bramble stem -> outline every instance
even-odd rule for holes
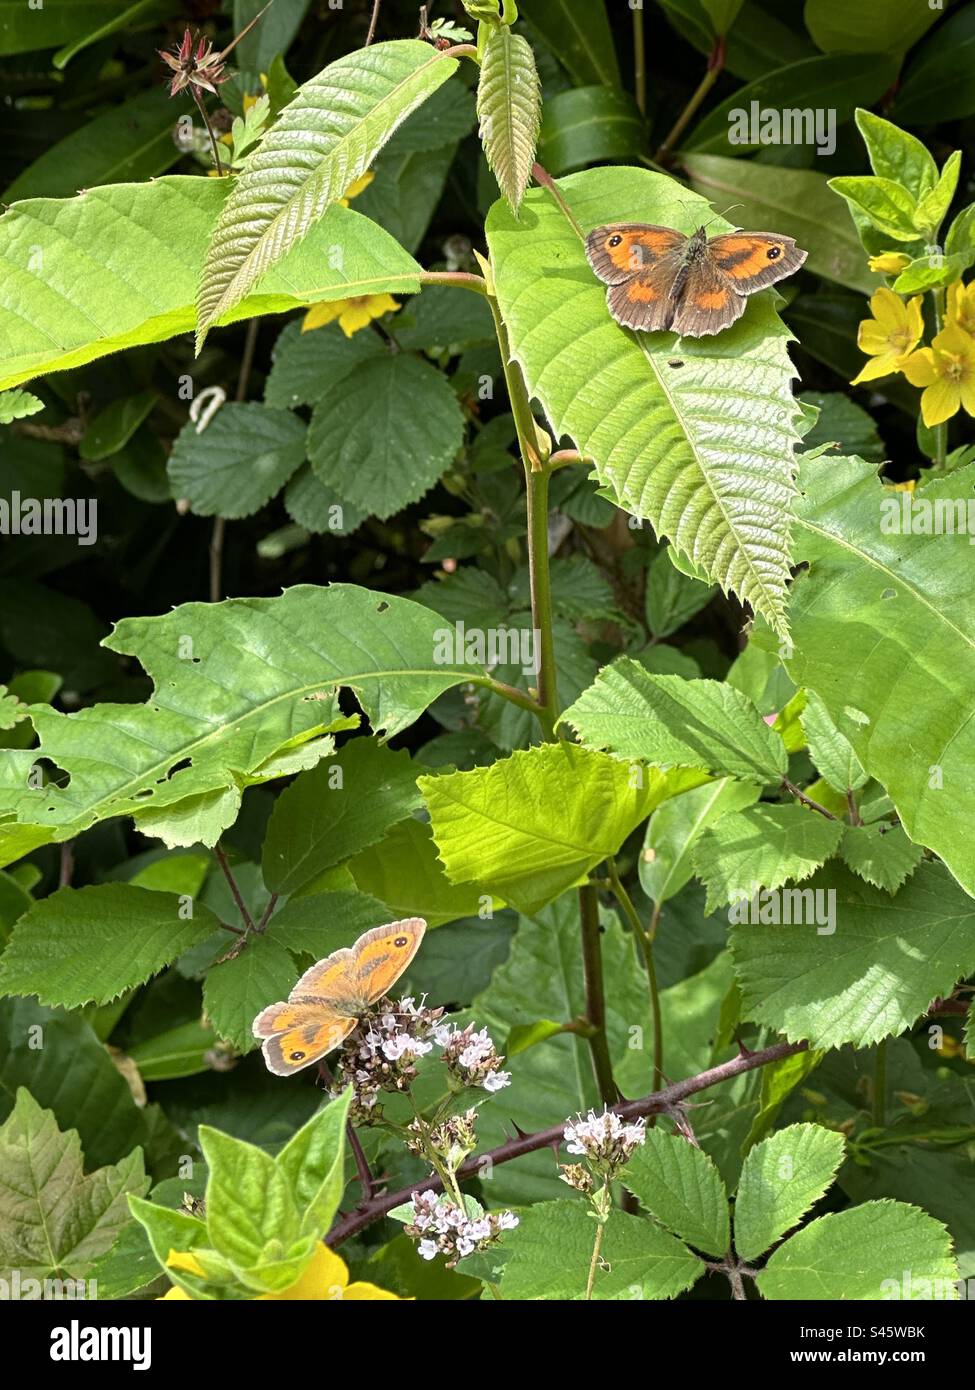
[[[587,1039],[589,1045],[595,1077],[601,1098],[608,1107],[617,1103],[620,1094],[614,1079],[606,1029],[605,995],[599,919],[598,891],[595,884],[587,884],[579,889],[580,921],[582,936],[583,967],[587,1010],[587,1021],[592,1030]]]
[[[653,1032],[653,1084],[660,1087],[663,1083],[663,1032],[658,983],[651,936],[643,926],[630,896],[622,883],[614,857],[609,857],[606,862],[612,890],[630,925],[635,936],[643,957],[647,974],[651,1008]]]

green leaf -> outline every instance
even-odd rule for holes
[[[453,884],[445,874],[429,824],[411,818],[394,825],[381,842],[362,851],[351,860],[349,866],[357,887],[385,905],[393,919],[415,915],[423,917],[431,928],[476,914],[485,905],[483,897],[472,884]]]
[[[158,1264],[171,1281],[191,1296],[215,1299],[221,1296],[220,1288],[206,1288],[204,1280],[176,1268],[170,1269],[167,1264],[171,1250],[183,1253],[193,1252],[197,1257],[207,1260],[206,1267],[213,1269],[219,1258],[206,1247],[207,1227],[203,1221],[187,1212],[137,1197],[129,1197],[129,1207],[132,1215],[143,1228]]]
[[[321,959],[335,950],[352,944],[364,931],[381,924],[388,911],[383,903],[364,893],[353,890],[354,880],[348,874],[349,889],[320,890],[317,883],[310,886],[306,894],[293,896],[273,914],[266,929],[268,938],[294,952]]]
[[[289,895],[323,871],[382,839],[388,829],[420,807],[422,799],[416,786],[417,769],[406,750],[394,753],[369,738],[353,739],[329,762],[301,775],[277,800],[269,822],[263,850],[264,881],[272,891]]]
[[[915,226],[925,234],[935,235],[948,211],[957,190],[961,164],[961,151],[956,150],[947,159],[942,169],[937,184],[920,198],[915,215]]]
[[[624,1184],[639,1200],[644,1209],[678,1238],[697,1249],[721,1259],[727,1254],[731,1242],[727,1195],[717,1169],[705,1152],[681,1137],[654,1128],[647,1130],[644,1144],[636,1150],[624,1173]]]
[[[946,18],[934,34],[920,46],[910,63],[895,99],[894,111],[899,121],[905,124],[923,126],[963,118],[975,113],[975,12],[968,6],[963,6]]]
[[[30,6],[20,0],[0,0],[0,55],[10,55],[67,45],[82,48],[92,30],[109,34],[115,32],[119,26],[137,19],[144,22],[155,22],[177,7],[171,0],[134,0],[133,4],[120,0],[44,0],[43,6]]]
[[[326,1105],[313,1116],[276,1155],[275,1162],[289,1183],[298,1209],[302,1214],[303,1230],[307,1233],[320,1238],[328,1229],[337,1210],[345,1185],[343,1164],[346,1120],[353,1093],[349,1087],[340,1097]]]
[[[403,127],[376,158],[373,168],[374,180],[356,199],[356,209],[383,227],[402,246],[413,253],[421,243],[436,209],[441,200],[457,147],[454,142],[432,150],[415,150],[408,141],[402,147],[399,138],[407,132]]]
[[[209,1067],[206,1055],[213,1048],[216,1038],[215,1030],[201,1020],[193,1020],[155,1034],[129,1047],[126,1054],[137,1067],[144,1082],[174,1079],[207,1071]]]
[[[821,1064],[824,1054],[815,1050],[808,1049],[792,1054],[761,1068],[761,1089],[759,1107],[742,1147],[745,1154],[771,1131],[785,1102],[799,1085]]]
[[[739,924],[732,928],[731,944],[746,1017],[775,1028],[794,1041],[807,1038],[813,1046],[827,1048],[853,1042],[858,1048],[904,1031],[926,1012],[932,999],[949,995],[957,981],[975,971],[975,906],[938,863],[922,864],[894,899],[835,864],[829,865],[798,893],[835,893],[833,923],[822,921],[823,934],[807,913],[805,925]]]
[[[520,0],[519,13],[531,28],[536,31],[574,79],[577,86],[596,83],[612,88],[620,87],[620,73],[611,29],[602,0],[592,0],[582,9],[572,0]]]
[[[314,1250],[315,1236],[303,1237],[303,1214],[299,1206],[290,1172],[260,1149],[203,1124],[199,1128],[199,1140],[209,1171],[206,1193],[207,1232],[216,1252],[230,1263],[241,1282],[258,1291],[282,1289],[295,1282]]]
[[[869,272],[865,254],[854,226],[833,194],[826,176],[814,170],[781,167],[759,162],[692,152],[681,158],[694,190],[719,206],[732,196],[739,205],[734,216],[745,226],[756,228],[775,227],[779,232],[793,237],[808,254],[804,268],[825,279],[870,294],[877,287],[876,277]]]
[[[646,123],[631,95],[621,89],[602,86],[585,86],[558,93],[546,102],[538,145],[538,160],[552,175],[559,175],[589,164],[638,156],[646,147]]]
[[[479,132],[487,159],[501,191],[517,216],[532,170],[541,117],[540,84],[531,47],[524,38],[513,33],[507,24],[491,28],[482,54],[477,97]]]
[[[11,390],[0,394],[0,424],[5,425],[10,424],[16,420],[26,418],[38,413],[44,409],[44,403],[31,393],[21,390]]]
[[[707,605],[716,594],[717,589],[685,574],[672,563],[670,546],[655,556],[647,568],[646,599],[645,603],[648,626],[656,641],[675,632]]]
[[[387,739],[410,724],[444,689],[481,675],[474,667],[444,665],[433,660],[441,617],[409,601],[346,585],[296,587],[275,598],[184,605],[160,617],[126,619],[117,625],[107,645],[140,658],[156,689],[147,705],[98,705],[68,716],[45,706],[32,706],[32,718],[41,740],[38,750],[0,750],[0,806],[32,825],[48,827],[64,838],[105,817],[167,809],[189,797],[232,793],[274,755],[318,734],[334,715],[334,692],[339,685],[354,689],[377,734]],[[42,756],[72,775],[68,787],[26,788],[30,768]],[[15,826],[0,827],[13,843]]]
[[[25,1088],[19,1088],[13,1110],[0,1129],[0,1271],[6,1281],[16,1269],[22,1278],[84,1278],[94,1260],[111,1247],[119,1231],[130,1220],[126,1195],[145,1193],[149,1184],[144,1172],[141,1150],[137,1149],[115,1167],[103,1167],[85,1176],[80,1138],[75,1130],[60,1132],[54,1114],[41,1108]]]
[[[741,11],[727,38],[726,63],[729,72],[742,79],[749,80],[787,64],[814,56],[815,51],[808,37],[766,9],[759,9],[750,4]],[[658,0],[673,28],[682,39],[691,43],[704,55],[710,55],[714,48],[715,30],[700,0]]]
[[[816,409],[819,415],[805,436],[806,451],[811,450],[825,443],[839,445],[841,453],[856,454],[862,458],[879,464],[886,456],[886,450],[872,415],[841,392],[831,392],[804,392],[800,398],[801,402]]]
[[[811,691],[807,696],[806,704],[799,718],[805,734],[810,755],[817,770],[836,791],[858,790],[866,784],[867,777],[848,739],[837,727],[819,696]]]
[[[270,6],[256,25],[243,37],[235,51],[237,61],[243,66],[258,72],[266,72],[276,55],[286,53],[299,30],[309,7],[310,0],[290,0],[286,5],[279,1]],[[233,26],[235,34],[240,34],[264,8],[267,0],[233,0]]]
[[[639,867],[640,884],[655,904],[662,904],[678,894],[693,875],[692,856],[697,840],[706,828],[727,814],[752,804],[759,798],[760,790],[756,785],[725,778],[692,789],[664,803],[651,817],[647,826]]]
[[[541,401],[557,435],[568,434],[594,463],[603,491],[628,512],[646,519],[726,590],[732,590],[780,627],[789,569],[789,521],[794,495],[795,405],[785,333],[768,296],[753,296],[741,321],[715,338],[684,342],[675,359],[673,334],[636,335],[619,327],[608,314],[605,287],[592,275],[576,232],[544,189],[526,194],[526,215],[519,223],[500,202],[488,214],[487,229],[500,309],[509,333],[512,353],[522,365],[530,391]],[[609,222],[640,219],[692,230],[709,215],[704,200],[692,199],[670,178],[644,170],[607,168],[577,173],[559,182],[561,191],[584,230]]]
[[[667,775],[629,766],[611,757],[562,742],[516,752],[486,768],[417,779],[430,812],[433,834],[449,879],[454,883],[475,882],[522,911],[532,912],[582,880],[601,860],[615,853],[629,834],[672,789]]]
[[[213,224],[228,194],[228,180],[170,176],[149,183],[109,185],[65,200],[32,199],[15,205],[0,217],[0,259],[6,296],[0,312],[0,390],[42,373],[77,366],[130,346],[156,342],[193,329],[195,285]],[[419,288],[419,265],[382,229],[348,208],[335,207],[295,250],[225,317],[227,322],[325,300],[379,292],[412,292]]]
[[[844,1158],[845,1142],[843,1134],[812,1124],[794,1124],[776,1133],[754,1146],[745,1157],[735,1203],[735,1248],[740,1259],[754,1261],[800,1220],[831,1185]]]
[[[895,1201],[874,1201],[821,1217],[790,1238],[772,1256],[756,1282],[763,1297],[770,1300],[867,1301],[893,1298],[917,1300],[956,1298],[957,1267],[948,1230],[940,1223],[919,1208]]]
[[[871,466],[855,459],[811,461],[803,476],[804,492],[797,538],[798,558],[809,563],[809,572],[797,583],[791,612],[796,652],[787,664],[794,679],[817,694],[866,771],[888,790],[908,837],[937,851],[964,887],[975,894],[975,866],[967,826],[975,815],[975,784],[969,772],[975,757],[975,728],[969,716],[975,673],[975,605],[969,581],[971,549],[959,523],[972,496],[975,466],[969,465],[925,486],[917,495],[927,509],[927,531],[938,507],[946,534],[905,533],[903,494],[884,489]],[[908,497],[907,530],[921,530]]]
[[[642,759],[655,764],[704,769],[716,775],[732,776],[760,783],[780,781],[787,771],[787,756],[780,737],[765,724],[750,700],[737,689],[714,680],[685,680],[679,676],[652,675],[631,658],[621,658],[601,671],[595,683],[561,717],[561,722],[570,725],[587,745],[609,749],[619,756]]]
[[[59,198],[71,196],[79,190],[114,183],[135,182],[161,175],[181,157],[172,136],[181,109],[164,87],[154,87],[102,112],[53,144],[26,168],[4,192],[3,201],[8,204],[33,197]]]
[[[251,1026],[258,1013],[267,1005],[286,998],[296,982],[299,972],[289,952],[271,934],[254,934],[236,957],[211,967],[207,973],[204,989],[204,1009],[219,1036],[228,1040],[237,1051],[244,1053],[256,1049],[258,1042],[253,1037]]]
[[[922,141],[893,123],[865,109],[856,112],[856,123],[865,142],[873,173],[882,179],[902,185],[917,201],[935,186],[938,178],[938,169],[933,157]]]
[[[879,822],[871,825],[847,827],[844,831],[839,852],[845,863],[867,882],[891,894],[895,894],[923,859],[923,849],[909,840],[900,826]]]
[[[502,1298],[520,1300],[582,1300],[585,1296],[596,1226],[584,1201],[562,1201],[540,1203],[520,1213],[518,1228],[505,1236],[504,1247],[509,1253],[500,1284]],[[670,1299],[687,1290],[704,1271],[704,1264],[672,1236],[650,1222],[619,1212],[612,1213],[605,1227],[600,1266],[596,1271],[592,1299]]]
[[[777,122],[772,135],[781,135],[781,144],[816,145],[819,153],[830,153],[828,129],[816,125],[815,115],[828,112],[837,126],[852,118],[857,107],[879,100],[897,76],[899,64],[894,57],[878,53],[849,53],[811,58],[768,72],[733,93],[696,125],[686,144],[688,149],[705,154],[728,156],[729,145],[733,156],[743,155],[779,140],[769,140],[764,114],[771,110]],[[752,120],[752,102],[757,102],[759,115]],[[786,107],[794,124],[787,126]]]
[[[100,462],[119,452],[129,441],[151,412],[157,400],[155,391],[148,390],[112,402],[90,422],[78,446],[79,457],[88,462]]]
[[[35,1100],[45,1109],[53,1111],[60,1129],[78,1130],[89,1168],[110,1163],[131,1152],[136,1145],[147,1148],[150,1140],[146,1109],[137,1107],[128,1086],[91,1027],[80,1014],[48,1009],[29,998],[0,999],[0,1115],[7,1117],[19,1087],[27,1086]]]
[[[344,55],[306,83],[282,113],[235,183],[214,227],[197,295],[198,318],[197,345],[199,350],[210,328],[245,298],[259,280],[289,252],[365,170],[399,124],[454,72],[458,64],[416,39],[381,43]]]
[[[265,385],[264,404],[282,410],[313,404],[335,390],[341,380],[362,363],[384,354],[386,350],[378,334],[360,332],[348,338],[336,322],[312,331],[302,332],[300,322],[291,322],[282,330],[272,350],[272,366]]]
[[[201,433],[192,421],[184,425],[174,443],[167,466],[172,497],[188,499],[192,511],[203,516],[217,515],[233,519],[252,515],[280,490],[305,459],[305,424],[288,410],[276,410],[254,402],[225,404]]]
[[[939,17],[939,11],[927,5],[919,5],[913,0],[862,0],[853,7],[844,0],[806,0],[803,15],[806,27],[817,45],[825,52],[869,52],[880,51],[902,54],[916,42]]]
[[[77,889],[63,888],[33,905],[17,924],[0,962],[0,988],[7,994],[35,994],[42,1003],[76,1007],[90,1001],[105,1003],[144,981],[217,929],[219,920],[204,906],[187,904],[174,894],[152,892],[126,884],[99,884]],[[189,906],[192,916],[184,916]]]
[[[732,26],[741,11],[744,0],[700,0],[701,4],[711,21],[717,36],[724,36]]]
[[[362,513],[386,518],[424,495],[437,482],[458,453],[463,441],[464,421],[459,403],[443,373],[432,365],[403,352],[368,360],[343,379],[342,388],[317,401],[308,433],[308,453],[317,479]]]
[[[726,904],[750,898],[761,889],[772,891],[787,882],[801,882],[815,872],[837,848],[843,833],[842,822],[828,820],[820,814],[794,804],[777,805],[759,804],[724,816],[700,835],[693,854],[695,872],[707,886],[706,913],[710,914]]]
[[[917,205],[914,198],[901,184],[889,179],[872,176],[845,176],[829,179],[829,187],[847,201],[853,211],[861,213],[883,236],[903,242],[917,241],[919,233],[916,223]]]

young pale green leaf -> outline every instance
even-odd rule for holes
[[[596,1228],[584,1201],[543,1202],[522,1211],[518,1228],[505,1236],[504,1245],[509,1254],[500,1283],[502,1298],[522,1300],[584,1300]],[[704,1264],[674,1237],[650,1222],[621,1212],[613,1212],[605,1228],[600,1264],[596,1272],[591,1298],[598,1300],[630,1299],[653,1300],[673,1298],[690,1287],[704,1271]]]
[[[859,109],[856,114],[856,124],[864,140],[873,173],[877,176],[900,184],[917,200],[923,198],[935,185],[938,179],[938,168],[933,157],[923,142],[896,124],[877,115],[866,109]]]
[[[160,893],[119,883],[61,889],[35,904],[18,922],[0,962],[0,989],[7,994],[33,994],[42,1002],[72,1008],[91,1001],[103,1003],[142,983],[182,953],[219,929],[219,921],[206,906],[186,903],[175,894]]]
[[[195,288],[211,229],[228,194],[228,180],[170,176],[149,183],[108,185],[69,199],[37,199],[17,204],[0,217],[0,258],[4,290],[0,313],[0,390],[42,373],[75,367],[130,346],[160,341],[193,329]],[[382,292],[407,293],[418,291],[420,267],[383,229],[350,209],[334,206],[319,225],[223,319],[227,322],[331,299]]]
[[[192,511],[203,516],[217,515],[233,519],[252,515],[277,493],[305,460],[305,423],[288,410],[277,410],[254,402],[226,404],[200,433],[192,421],[184,425],[173,446],[167,465],[172,497],[188,499]]]
[[[853,211],[861,214],[880,233],[897,241],[908,242],[917,241],[919,234],[916,222],[917,205],[913,196],[900,184],[891,179],[863,175],[859,176],[843,176],[830,179],[829,186],[847,201]]]
[[[839,849],[840,855],[846,864],[867,882],[891,894],[895,893],[920,864],[924,853],[922,847],[911,842],[901,826],[882,822],[869,825],[845,827]]]
[[[763,1297],[770,1300],[851,1302],[895,1299],[917,1301],[957,1299],[958,1266],[953,1254],[951,1235],[942,1223],[915,1206],[895,1201],[872,1201],[821,1217],[795,1234],[774,1252],[756,1282]]]
[[[453,884],[446,875],[428,824],[409,817],[396,823],[380,842],[363,850],[351,860],[349,866],[356,885],[363,895],[370,895],[385,905],[392,920],[413,915],[424,917],[430,928],[476,914],[484,905],[479,889],[471,883]],[[380,918],[369,925],[379,925]]]
[[[975,723],[970,719],[971,692],[975,685],[975,597],[970,580],[972,553],[967,533],[975,466],[970,464],[910,495],[883,488],[873,467],[858,459],[818,459],[804,466],[797,555],[811,567],[797,585],[791,613],[796,648],[787,668],[796,682],[818,695],[865,770],[888,790],[908,837],[936,851],[967,890],[975,894],[975,864],[968,827],[975,818]]]
[[[957,191],[961,165],[961,151],[956,150],[949,157],[942,168],[937,184],[919,200],[914,220],[918,230],[934,239]]]
[[[334,758],[297,778],[277,800],[269,822],[263,848],[264,881],[272,891],[290,895],[323,871],[382,839],[388,829],[420,807],[422,799],[415,783],[418,770],[405,749],[394,753],[370,738],[352,739]]]
[[[344,55],[306,83],[282,113],[236,181],[214,228],[199,286],[197,344],[199,350],[210,328],[243,300],[257,282],[288,253],[364,171],[395,130],[457,68],[457,62],[416,39],[380,43]]]
[[[76,1130],[60,1131],[53,1112],[41,1108],[26,1088],[19,1088],[13,1110],[0,1129],[0,1276],[8,1282],[14,1269],[25,1279],[84,1278],[94,1260],[108,1250],[129,1218],[127,1194],[140,1195],[150,1186],[144,1172],[142,1150],[136,1149],[115,1166],[84,1174],[81,1141]]]
[[[843,834],[843,824],[795,804],[772,805],[758,804],[726,815],[702,833],[693,852],[694,871],[707,887],[706,913],[710,914],[728,903],[751,897],[761,889],[775,890],[785,883],[805,880],[836,851]]]
[[[454,883],[475,882],[522,911],[531,913],[580,881],[604,858],[616,853],[623,841],[662,799],[686,788],[689,776],[630,766],[608,755],[561,742],[516,752],[486,768],[417,779],[430,812],[433,834],[449,879]]]
[[[276,598],[187,604],[159,617],[123,619],[105,645],[139,659],[154,682],[155,693],[147,705],[100,704],[67,716],[46,706],[32,706],[32,719],[42,742],[36,750],[0,750],[0,808],[17,812],[25,827],[3,826],[4,853],[14,859],[24,852],[16,831],[36,825],[63,839],[108,816],[164,810],[195,796],[239,796],[239,787],[287,745],[291,749],[335,723],[335,692],[340,685],[354,689],[377,734],[387,739],[409,725],[440,693],[465,680],[485,680],[483,670],[435,661],[436,635],[444,620],[413,602],[348,585],[296,586]],[[37,757],[46,757],[71,775],[70,785],[33,788],[27,781]],[[222,828],[211,820],[209,832]]]
[[[831,1184],[844,1158],[845,1142],[843,1135],[814,1124],[795,1124],[777,1132],[752,1148],[745,1159],[737,1192],[734,1218],[736,1251],[740,1258],[749,1261],[755,1260],[801,1219]]]
[[[10,425],[13,421],[29,417],[40,412],[45,408],[42,401],[29,392],[21,390],[11,390],[0,394],[0,425]]]
[[[477,110],[480,136],[488,162],[504,195],[516,216],[531,176],[539,130],[541,105],[540,84],[531,47],[525,38],[515,34],[506,23],[491,28],[482,56],[477,95]]]
[[[645,1209],[678,1238],[697,1249],[721,1259],[727,1254],[731,1242],[727,1195],[718,1171],[710,1157],[702,1150],[679,1136],[654,1128],[647,1130],[644,1144],[636,1150],[626,1169],[624,1183]]]
[[[824,1056],[824,1052],[807,1049],[782,1058],[762,1068],[759,1107],[742,1147],[742,1152],[746,1153],[772,1130],[782,1106],[796,1088],[818,1067]]]
[[[352,1096],[350,1087],[341,1096],[318,1111],[289,1141],[276,1155],[275,1162],[289,1183],[303,1223],[304,1232],[319,1237],[328,1229],[338,1207],[345,1184],[343,1168],[346,1120]]]
[[[601,671],[594,684],[563,714],[560,721],[573,727],[585,744],[610,750],[619,756],[645,760],[653,764],[704,769],[718,776],[733,776],[761,784],[781,780],[789,765],[782,739],[766,725],[749,699],[736,689],[715,680],[685,680],[679,676],[653,675],[631,658],[621,658]]]
[[[342,386],[317,402],[308,433],[308,453],[316,478],[354,509],[384,519],[422,497],[437,482],[458,453],[464,439],[464,416],[455,394],[443,373],[431,364],[404,352],[369,359],[343,378]]]
[[[817,770],[836,791],[859,790],[869,780],[849,741],[837,727],[822,700],[815,692],[808,692],[805,706],[799,717],[802,728],[805,734],[810,755]]]
[[[690,790],[664,804],[653,813],[648,823],[639,866],[639,877],[643,889],[655,903],[660,904],[675,896],[693,876],[692,853],[700,835],[725,815],[753,804],[759,798],[760,790],[755,784],[724,778]]]
[[[284,1289],[296,1281],[312,1254],[317,1235],[305,1235],[292,1169],[279,1164],[260,1148],[203,1124],[199,1128],[199,1140],[209,1171],[206,1193],[206,1218],[208,1235],[217,1253],[229,1262],[240,1282],[260,1292]]]
[[[673,334],[635,334],[618,326],[609,315],[604,287],[590,271],[579,237],[548,193],[540,189],[525,195],[533,217],[519,222],[501,202],[493,207],[486,223],[499,303],[515,357],[558,434],[568,434],[594,463],[603,490],[634,516],[644,518],[726,590],[732,590],[781,629],[789,563],[790,516],[793,508],[797,407],[790,387],[794,372],[786,347],[789,334],[776,316],[769,296],[753,297],[741,321],[716,337],[683,341],[677,354]],[[612,221],[655,221],[691,232],[710,215],[707,203],[684,192],[669,178],[645,170],[604,168],[571,175],[559,187],[584,231]]]
[[[746,1016],[783,1032],[790,1040],[808,1039],[814,1046],[828,1048],[851,1042],[860,1048],[909,1028],[936,997],[948,996],[957,981],[975,971],[975,905],[940,864],[922,864],[894,899],[860,880],[839,864],[828,865],[808,884],[788,892],[804,895],[804,910],[791,912],[793,925],[771,921],[742,923],[732,928],[731,943]],[[830,893],[835,894],[830,922]]]
[[[144,1230],[156,1260],[169,1279],[192,1298],[210,1300],[249,1297],[236,1282],[229,1261],[206,1244],[209,1238],[205,1222],[183,1210],[170,1208],[158,1202],[130,1196],[129,1207],[132,1215]],[[191,1254],[204,1272],[204,1276],[169,1263],[172,1251]]]

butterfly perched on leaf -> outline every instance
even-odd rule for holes
[[[703,226],[691,238],[676,229],[648,224],[632,223],[596,227],[586,239],[586,254],[593,271],[607,286],[607,303],[612,317],[623,326],[642,331],[671,330],[687,338],[714,335],[735,322],[743,314],[748,296],[798,271],[808,255],[791,238],[777,234],[737,231],[708,238]]]
[[[351,1033],[361,1015],[386,994],[417,954],[427,925],[422,918],[410,918],[373,928],[359,937],[351,947],[339,949],[309,968],[298,981],[285,1001],[269,1005],[255,1019],[251,1028],[255,1037],[262,1039],[262,1050],[267,1066],[276,1075],[289,1076],[322,1059]]]

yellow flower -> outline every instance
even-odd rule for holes
[[[400,305],[388,294],[361,296],[315,304],[309,308],[303,320],[301,329],[303,333],[323,326],[337,319],[345,335],[349,337],[385,313],[398,311]]]
[[[399,1296],[370,1283],[362,1282],[349,1283],[349,1271],[343,1260],[320,1241],[310,1261],[296,1282],[283,1291],[256,1295],[257,1301],[356,1301],[399,1300]],[[189,1252],[179,1252],[172,1250],[167,1260],[167,1267],[186,1271],[205,1278],[204,1272],[198,1260]],[[161,1299],[193,1301],[183,1289],[174,1285]]]
[[[946,326],[953,324],[967,333],[975,337],[975,279],[966,286],[960,280],[953,283],[948,287],[947,298]]]
[[[373,172],[367,171],[358,178],[346,189],[345,193],[338,201],[341,206],[348,207],[350,200],[356,197],[369,186],[375,177]]]
[[[871,272],[892,275],[900,274],[911,262],[908,256],[899,252],[888,251],[868,258],[868,267]]]
[[[903,364],[902,370],[912,385],[925,388],[921,398],[921,410],[925,425],[932,427],[942,423],[957,413],[962,406],[968,414],[975,416],[975,340],[954,323],[950,323],[933,340],[931,346],[912,353]]]
[[[916,296],[906,303],[888,288],[880,287],[871,297],[870,306],[873,317],[860,323],[858,334],[858,347],[871,358],[850,384],[859,384],[879,378],[901,369],[902,362],[920,340],[923,332],[923,322],[921,310],[921,296]]]

